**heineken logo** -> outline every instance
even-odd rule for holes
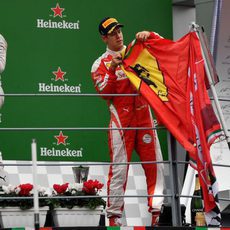
[[[55,75],[55,81],[62,80],[60,81],[64,81],[64,74],[65,76],[66,72],[62,71],[60,67],[58,67],[57,71],[55,71],[51,72]]]
[[[51,8],[51,10],[52,10],[54,14],[53,13],[53,17],[57,17],[58,16],[62,18],[63,17],[62,13],[65,9],[66,8],[61,8],[59,5],[59,3],[57,3],[55,8]]]
[[[64,17],[68,17],[65,15],[63,15],[63,11],[65,11],[65,8],[61,7],[58,2],[57,4],[56,2],[56,6],[50,8],[50,9],[52,12],[52,14],[48,16],[54,18],[55,20],[52,19],[47,19],[41,18],[37,19],[36,27],[38,28],[45,29],[57,29],[74,30],[79,30],[80,28],[80,21],[78,20],[74,21],[74,22],[66,20],[60,20],[61,19]],[[58,20],[55,19],[60,19]]]
[[[67,72],[63,70],[59,65],[58,68],[52,71],[51,83],[47,83],[43,82],[38,83],[38,91],[41,93],[81,93],[81,84],[76,85],[72,85],[65,83],[63,85],[63,82],[69,82],[69,80],[67,76]]]
[[[81,84],[80,84],[76,86],[70,86],[66,84],[62,85],[58,86],[60,85],[55,85],[52,83],[48,84],[44,83],[39,83],[39,92],[44,93],[44,92],[55,93],[81,93]]]
[[[62,145],[66,145],[66,139],[68,139],[68,136],[63,135],[62,131],[60,131],[58,136],[54,136],[57,140],[57,145],[64,144]]]
[[[55,141],[53,144],[54,145],[57,147],[50,147],[52,148],[44,147],[40,147],[40,156],[45,157],[69,157],[82,158],[83,156],[83,149],[82,147],[78,149],[73,149],[69,147],[66,147],[67,145],[70,146],[70,142],[67,142],[67,139],[70,137],[66,135],[61,131],[60,131],[58,135],[54,135]]]
[[[83,156],[83,150],[82,148],[78,150],[72,149],[72,150],[68,148],[62,149],[55,149],[54,147],[52,148],[41,147],[40,150],[40,156],[45,157],[71,157],[82,158]]]

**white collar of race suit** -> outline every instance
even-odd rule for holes
[[[119,51],[114,51],[110,50],[107,46],[106,50],[109,54],[113,55],[114,54],[120,53],[122,50],[126,49],[126,46],[122,46],[124,47]]]

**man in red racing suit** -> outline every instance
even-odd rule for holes
[[[141,95],[135,96],[111,96],[107,95],[102,97],[107,101],[111,116],[109,128],[113,128],[109,132],[109,149],[111,162],[118,163],[126,163],[131,161],[131,156],[134,149],[136,150],[142,162],[155,161],[162,161],[162,157],[156,132],[153,128],[154,124],[149,106],[146,101]],[[137,94],[137,92],[131,84],[131,83],[119,66],[122,63],[120,51],[124,48],[123,41],[123,35],[121,31],[122,25],[118,23],[116,19],[112,18],[106,18],[99,24],[99,31],[103,40],[107,45],[107,49],[105,53],[94,62],[91,72],[96,90],[101,94]],[[115,165],[110,165],[107,187],[107,194],[114,197],[108,199],[107,204],[107,217],[109,218],[110,226],[121,226],[121,219],[124,206],[124,197],[115,197],[125,195],[129,165]],[[142,164],[146,177],[147,189],[148,195],[162,195],[164,186],[163,168],[163,164],[148,164]],[[152,214],[152,225],[155,225],[159,216],[159,212],[163,202],[163,197],[148,197],[148,202],[149,210]],[[143,41],[151,36],[160,36],[151,32],[144,31],[137,33],[136,38]],[[136,127],[139,129],[119,129],[122,128],[131,128]],[[141,127],[149,127],[144,130]]]

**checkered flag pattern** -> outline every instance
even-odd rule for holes
[[[135,195],[139,196],[143,196],[147,195],[145,178],[143,168],[138,164],[130,165],[129,172],[126,194],[124,195],[131,195],[132,197],[125,197],[125,204],[122,222],[124,226],[151,226],[151,215],[148,211],[147,202],[147,197],[133,197]],[[39,161],[37,169],[38,177],[38,184],[43,187],[52,188],[53,184],[62,184],[67,182],[74,183],[74,177],[72,167],[80,165],[80,163],[72,162],[67,162],[65,166],[62,162],[53,162],[49,164],[49,162],[43,162]],[[10,161],[4,160],[5,167],[3,168],[8,172],[9,176],[9,183],[13,185],[18,185],[22,183],[32,183],[33,179],[32,172],[32,166],[24,166],[31,163],[27,161]],[[88,179],[97,180],[104,184],[104,186],[100,195],[107,195],[107,177],[109,169],[109,165],[96,165],[95,163],[91,166],[89,162],[89,172]],[[170,183],[168,182],[169,175],[167,165],[165,165],[165,176],[166,184]],[[166,189],[165,193],[169,193],[169,189]],[[107,225],[109,220],[106,220]],[[83,165],[87,164],[85,161]]]

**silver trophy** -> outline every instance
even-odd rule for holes
[[[87,181],[89,171],[89,167],[85,167],[84,165],[84,167],[80,165],[79,167],[72,167],[73,172],[74,176],[74,179],[75,183],[82,183],[86,181]]]

